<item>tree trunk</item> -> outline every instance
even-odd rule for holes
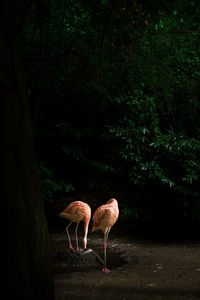
[[[13,1],[7,0],[1,2],[0,9],[0,88],[3,117],[3,138],[4,142],[3,161],[4,189],[4,233],[5,237],[4,244],[4,256],[3,258],[6,274],[2,274],[5,278],[7,282],[7,289],[4,297],[8,299],[33,300],[49,300],[54,299],[53,284],[53,280],[50,261],[50,250],[48,232],[43,205],[39,193],[39,187],[37,177],[37,172],[30,112],[24,73],[20,58],[16,32],[15,17],[15,7]]]

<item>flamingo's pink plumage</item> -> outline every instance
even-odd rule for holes
[[[92,231],[99,230],[101,230],[104,234],[104,267],[102,271],[105,273],[109,273],[111,271],[106,268],[106,252],[108,235],[110,230],[117,220],[119,215],[118,203],[116,199],[112,198],[106,203],[106,204],[101,206],[94,212],[93,217],[93,224]]]
[[[77,250],[81,250],[78,248],[78,244],[77,231],[79,223],[82,221],[84,222],[84,234],[83,241],[84,249],[86,249],[87,245],[87,240],[88,228],[91,216],[91,211],[90,207],[87,203],[80,201],[75,201],[68,205],[59,215],[61,218],[65,218],[71,221],[69,225],[66,227],[66,231],[68,235],[69,243],[69,247],[72,248],[73,248],[71,242],[68,230],[69,226],[73,223],[71,222],[76,222],[77,224],[75,232],[76,237],[77,249]]]

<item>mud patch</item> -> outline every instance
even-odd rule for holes
[[[78,272],[83,271],[87,272],[102,268],[104,262],[103,257],[103,251],[100,247],[96,247],[93,249],[89,249],[81,251],[72,250],[70,249],[55,251],[52,254],[52,260],[55,273],[64,272]],[[115,249],[110,248],[107,252],[107,258],[108,264],[107,264],[109,268],[114,269],[121,267],[122,265],[126,263],[124,256],[123,258],[123,253],[121,253]]]
[[[109,269],[116,269],[122,266],[127,263],[127,257],[125,253],[125,252],[120,250],[119,247],[115,247],[109,246],[107,249],[107,265]],[[93,248],[98,254],[102,259],[103,262],[104,254],[103,247],[97,246],[94,245]]]

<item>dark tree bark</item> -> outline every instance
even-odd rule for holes
[[[54,299],[53,286],[53,279],[51,271],[49,239],[47,225],[42,201],[40,199],[39,188],[37,178],[37,171],[30,111],[24,73],[18,47],[15,20],[15,9],[14,2],[9,0],[3,0],[0,5],[0,98],[2,106],[3,134],[3,157],[4,193],[4,250],[5,250],[3,259],[5,269],[2,275],[7,282],[7,286],[5,292],[5,299],[14,299],[27,300],[31,299],[36,300]]]

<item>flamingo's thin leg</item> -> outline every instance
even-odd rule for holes
[[[72,223],[71,221],[67,227],[66,226],[66,231],[68,236],[69,244],[69,248],[72,249],[73,249],[71,242],[70,236],[68,230],[68,229]]]
[[[82,251],[82,249],[79,249],[78,244],[78,229],[79,223],[78,221],[76,228],[75,229],[75,233],[76,241],[77,251]]]
[[[108,236],[110,229],[108,229],[104,234],[104,267],[102,271],[105,273],[110,273],[111,271],[110,270],[106,268],[106,257],[107,243]]]

